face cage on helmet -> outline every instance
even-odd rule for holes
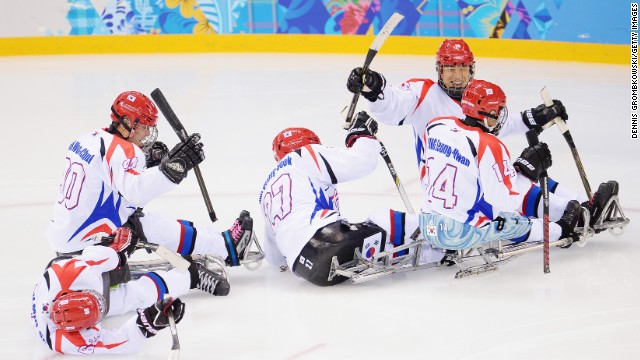
[[[508,110],[506,106],[505,106],[500,109],[500,110],[496,120],[496,124],[492,127],[488,125],[487,117],[485,117],[484,122],[483,120],[484,125],[489,131],[491,133],[496,136],[498,135],[508,116]]]
[[[158,131],[156,126],[151,126],[139,124],[136,127],[136,129],[142,127],[148,130],[150,132],[147,136],[140,140],[140,144],[139,145],[141,149],[145,152],[147,152],[155,142],[157,139],[158,135]],[[132,135],[130,134],[129,138]]]
[[[460,99],[462,96],[466,87],[473,78],[475,70],[475,66],[474,62],[469,65],[462,64],[448,65],[441,65],[438,61],[436,64],[436,69],[438,76],[438,83],[442,90],[450,96],[454,98]],[[447,87],[444,83],[442,77],[443,72],[445,67],[456,67],[454,66],[468,67],[469,74],[469,78],[466,83],[461,87]]]

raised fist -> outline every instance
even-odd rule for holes
[[[188,171],[203,161],[205,157],[203,149],[203,145],[200,141],[200,134],[194,133],[184,141],[179,143],[165,156],[162,159],[159,166],[160,171],[170,180],[176,184],[179,184],[187,175]]]
[[[376,101],[382,93],[386,85],[386,79],[379,73],[369,69],[366,70],[364,78],[363,77],[363,69],[360,67],[352,69],[347,82],[347,89],[354,94],[360,93],[368,100],[372,102]]]
[[[374,138],[378,130],[378,125],[376,121],[368,115],[365,111],[362,111],[357,114],[356,118],[352,121],[345,139],[345,145],[350,148],[355,142],[358,138],[363,137]]]
[[[521,113],[522,119],[526,126],[530,129],[535,129],[539,132],[542,130],[543,126],[558,116],[563,120],[568,121],[568,116],[565,108],[560,100],[553,100],[553,105],[547,107],[544,103],[534,108],[525,111]]]

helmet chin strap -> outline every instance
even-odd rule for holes
[[[463,123],[468,126],[480,128],[483,131],[489,133],[492,131],[486,123],[486,118],[485,120],[481,120],[468,116],[466,116],[463,120],[462,118],[462,123]]]
[[[139,122],[139,120],[138,119],[134,120],[133,126],[130,127],[130,126],[124,121],[129,119],[127,118],[119,115],[112,106],[111,109],[113,113],[119,121],[118,122],[115,127],[114,131],[117,135],[123,139],[128,141],[137,126]],[[121,132],[117,130],[117,125],[121,125],[129,134],[126,138]]]

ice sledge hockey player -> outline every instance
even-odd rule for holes
[[[446,116],[464,118],[460,102],[464,90],[475,74],[475,61],[473,53],[464,40],[448,40],[442,42],[436,53],[436,69],[438,76],[437,85],[433,80],[424,78],[415,78],[407,80],[399,86],[387,85],[384,75],[369,69],[363,75],[362,68],[354,68],[348,78],[347,89],[355,94],[362,90],[362,96],[367,99],[371,116],[383,124],[394,126],[412,125],[415,141],[415,148],[420,180],[425,176],[427,170],[422,156],[427,145],[423,140],[423,135],[429,122],[435,118]],[[562,101],[554,100],[554,104],[548,107],[543,104],[537,107],[520,113],[516,112],[510,113],[502,125],[499,137],[515,134],[523,135],[530,129],[540,129],[558,115],[564,120],[569,119]],[[585,201],[587,196],[583,196],[578,200]]]
[[[111,107],[111,122],[108,128],[96,130],[75,140],[68,146],[62,179],[52,218],[45,233],[50,244],[59,254],[76,253],[128,223],[143,240],[162,245],[184,256],[192,254],[213,254],[219,256],[232,266],[239,265],[246,242],[247,234],[252,232],[252,218],[244,210],[229,230],[221,231],[212,226],[195,226],[191,221],[181,220],[155,213],[143,213],[139,210],[156,197],[176,188],[192,168],[203,161],[205,157],[199,134],[195,133],[169,151],[162,142],[156,141],[158,134],[156,125],[158,112],[155,104],[145,95],[136,91],[125,91],[118,95]]]
[[[272,148],[277,165],[269,174],[262,188],[259,199],[265,222],[264,248],[267,261],[274,266],[286,266],[295,274],[319,286],[335,285],[348,279],[339,275],[328,281],[332,257],[337,256],[338,261],[342,263],[353,259],[355,249],[360,248],[364,253],[383,250],[389,239],[388,234],[372,222],[350,223],[340,213],[337,184],[358,179],[369,174],[375,169],[381,146],[375,137],[378,128],[377,123],[364,112],[360,112],[352,123],[345,140],[346,148],[336,148],[322,145],[318,136],[311,130],[304,128],[288,128],[281,131],[274,139]],[[426,246],[422,256],[431,258],[424,261],[439,261],[443,256],[442,251],[435,251]],[[402,234],[402,230],[398,228],[396,234]]]
[[[507,118],[506,96],[499,86],[482,80],[471,80],[464,92],[461,103],[464,117],[458,118],[452,116],[436,118],[430,121],[423,136],[425,147],[423,158],[426,169],[422,184],[425,196],[420,217],[421,230],[428,242],[439,248],[457,250],[477,247],[485,243],[500,240],[523,241],[543,241],[543,226],[541,216],[535,214],[536,203],[530,200],[536,198],[540,189],[532,183],[537,181],[541,172],[549,168],[552,163],[551,154],[545,142],[526,148],[513,163],[506,147],[497,137]],[[550,241],[562,238],[579,239],[574,230],[580,218],[581,212],[580,203],[573,197],[563,197],[550,192]],[[592,224],[598,218],[609,199],[618,192],[618,182],[610,181],[600,185],[587,207],[590,212]]]
[[[126,265],[128,257],[134,249],[137,239],[129,228],[119,228],[113,236],[98,244],[85,247],[79,255],[62,257],[52,260],[37,283],[32,295],[31,318],[40,338],[51,350],[65,354],[85,355],[94,354],[119,354],[134,353],[140,350],[146,340],[167,326],[169,312],[173,313],[176,323],[184,317],[185,305],[177,298],[194,288],[216,295],[226,295],[230,287],[224,278],[205,268],[200,262],[193,262],[186,273],[178,270],[148,272],[137,279],[123,284],[111,284],[109,273]],[[105,316],[121,315],[131,311],[138,312],[119,328],[111,329],[104,328],[101,322]],[[163,298],[168,292],[174,298]]]

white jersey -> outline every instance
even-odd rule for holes
[[[371,116],[381,123],[394,126],[405,125],[412,125],[414,132],[416,158],[418,162],[419,171],[421,182],[426,172],[425,164],[421,162],[425,146],[423,138],[427,124],[434,118],[449,116],[457,118],[464,118],[459,101],[453,99],[443,91],[439,85],[430,79],[411,79],[398,86],[387,86],[383,92],[383,98],[369,104]],[[500,131],[501,138],[510,134],[524,134],[528,129],[522,120],[518,112],[510,112],[508,118]]]
[[[143,207],[153,198],[176,187],[157,167],[146,169],[146,162],[144,153],[137,145],[122,139],[103,130],[97,130],[72,142],[67,149],[64,174],[60,186],[57,200],[54,205],[53,215],[46,232],[47,239],[55,251],[66,253],[80,250],[93,243],[89,239],[95,234],[109,234],[122,225],[137,207]]]
[[[108,301],[108,316],[120,315],[150,306],[169,293],[176,298],[189,291],[191,281],[190,273],[177,270],[148,272],[139,278],[106,290],[104,275],[118,266],[119,259],[117,254],[112,248],[96,245],[85,248],[81,254],[70,259],[55,261],[38,281],[32,296],[32,320],[40,339],[54,351],[66,354],[117,354],[134,353],[140,350],[146,339],[136,324],[137,314],[128,319],[121,327],[113,329],[105,329],[101,322],[90,328],[75,332],[68,332],[59,328],[52,320],[48,309],[55,299],[63,292],[82,290],[93,290],[103,295]]]
[[[61,329],[54,323],[49,312],[50,307],[54,300],[62,293],[76,290],[93,290],[104,295],[103,273],[112,270],[118,266],[118,255],[112,248],[101,246],[90,246],[83,251],[82,255],[74,258],[57,262],[48,268],[35,287],[32,297],[31,318],[41,340],[48,345],[50,349],[60,353],[69,354],[101,354],[132,353],[138,350],[143,343],[145,338],[137,326],[135,316],[118,329],[114,330],[103,329],[100,323],[88,329],[84,329],[76,332],[68,332]]]
[[[498,138],[475,127],[468,126],[458,119],[446,117],[433,119],[428,125],[423,140],[426,145],[423,160],[427,171],[421,182],[426,195],[422,208],[424,213],[436,213],[473,226],[481,226],[496,218],[500,212],[516,212],[521,209],[525,196],[531,187],[531,182],[526,178],[515,171],[507,148]]]
[[[357,179],[370,174],[375,168],[381,147],[377,140],[363,137],[356,140],[351,148],[333,148],[317,144],[307,145],[289,154],[281,160],[269,174],[262,188],[259,199],[265,221],[265,252],[267,259],[272,265],[279,266],[286,264],[292,270],[295,261],[302,249],[320,228],[343,218],[340,213],[338,192],[335,185],[339,183]]]

